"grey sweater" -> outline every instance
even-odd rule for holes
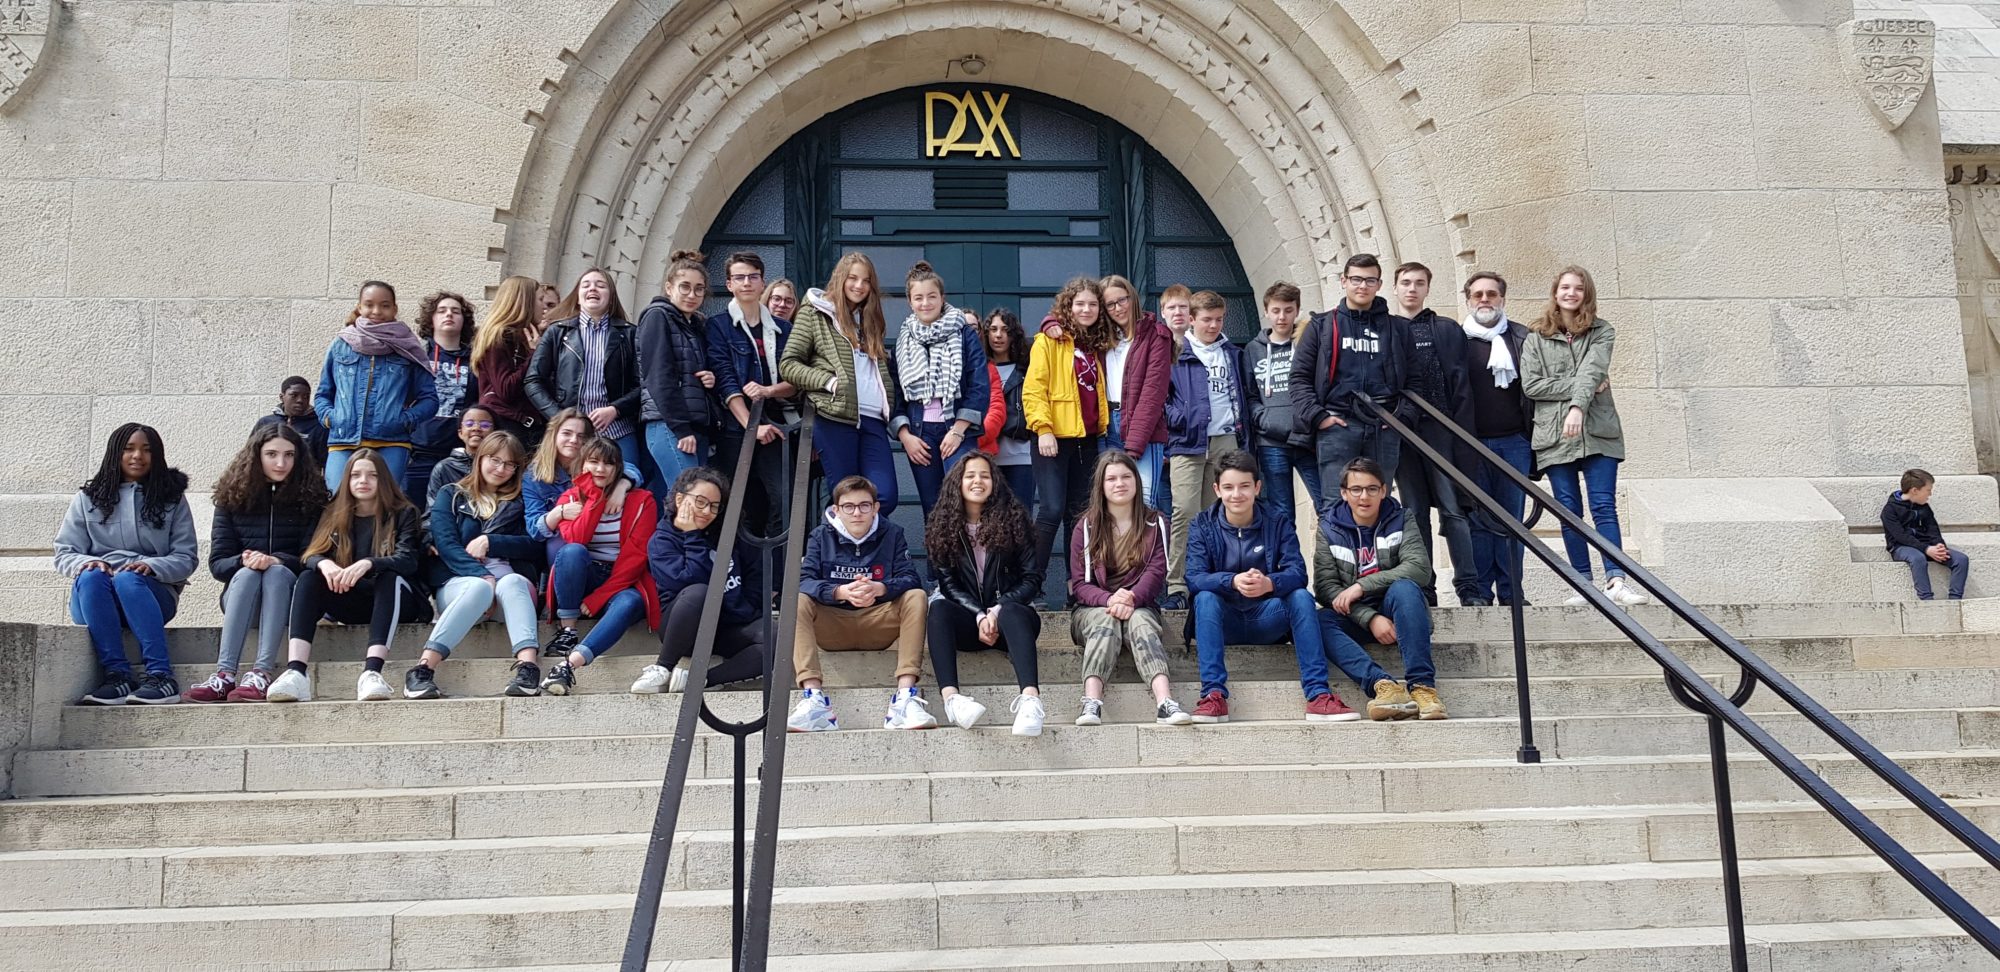
[[[107,522],[92,505],[88,496],[80,491],[73,496],[54,543],[54,568],[67,577],[77,577],[92,561],[101,561],[114,568],[133,562],[145,562],[156,579],[179,591],[199,565],[195,524],[185,497],[167,515],[164,526],[154,527],[144,522],[141,513],[143,501],[134,482],[121,486],[118,501]]]

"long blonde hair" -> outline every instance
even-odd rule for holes
[[[561,410],[551,418],[545,428],[545,434],[530,464],[530,472],[539,482],[554,483],[558,470],[567,471],[558,455],[557,439],[562,426],[572,420],[581,421],[585,429],[584,442],[595,435],[594,427],[580,408],[570,407]]]
[[[472,349],[472,361],[476,366],[512,336],[517,343],[517,350],[527,351],[534,344],[531,335],[536,324],[538,295],[541,284],[533,278],[516,275],[504,279],[489,305],[485,321],[475,334]]]
[[[473,456],[471,471],[456,484],[476,516],[485,521],[497,515],[501,503],[520,499],[521,493],[521,476],[526,467],[527,453],[521,441],[511,433],[504,431],[494,431],[483,440]],[[483,475],[482,467],[485,457],[504,452],[516,465],[507,482],[498,488],[490,486]]]
[[[395,554],[398,544],[397,521],[401,512],[413,505],[401,490],[382,455],[374,449],[365,447],[353,451],[337,491],[321,516],[313,536],[303,556],[327,555],[342,567],[352,565],[357,559],[352,544],[353,525],[358,504],[351,491],[352,471],[359,462],[371,461],[377,474],[377,489],[373,556],[386,557]]]
[[[1597,319],[1597,289],[1590,273],[1580,266],[1569,265],[1557,273],[1550,287],[1548,303],[1542,312],[1529,325],[1534,332],[1546,338],[1553,338],[1561,334],[1572,337],[1579,336],[1588,331]],[[1584,300],[1575,313],[1566,312],[1557,303],[1555,297],[1563,278],[1569,275],[1578,275],[1584,287]]]
[[[885,344],[886,324],[881,308],[882,298],[879,276],[871,259],[860,251],[849,251],[836,264],[827,288],[828,297],[834,307],[835,325],[848,340],[871,358],[879,362],[886,354]],[[845,292],[845,281],[851,268],[857,264],[865,268],[870,290],[868,298],[858,305],[850,305]]]

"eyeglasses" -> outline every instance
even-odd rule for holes
[[[1354,486],[1354,487],[1343,486],[1342,491],[1347,494],[1362,497],[1369,497],[1382,495],[1386,490],[1385,486],[1379,485]]]
[[[495,427],[493,422],[488,420],[468,420],[461,421],[461,428],[488,431],[492,430]]]
[[[1349,275],[1344,277],[1345,281],[1358,287],[1374,287],[1379,286],[1382,282],[1382,278],[1378,276],[1369,276],[1369,277]]]
[[[1107,309],[1117,309],[1130,304],[1131,298],[1128,296],[1106,302],[1104,305]]]
[[[485,461],[493,463],[497,466],[508,471],[518,470],[522,467],[522,463],[512,460],[488,456]]]
[[[762,273],[751,273],[749,274],[731,274],[726,277],[729,283],[746,283],[760,281],[764,278]]]
[[[1496,290],[1477,290],[1469,293],[1468,298],[1474,300],[1498,300],[1502,295]]]
[[[696,512],[713,512],[719,510],[722,504],[697,495],[686,493],[679,493],[681,497],[691,502]]]
[[[877,505],[874,501],[857,503],[842,503],[837,505],[838,512],[845,515],[858,515],[872,512]]]

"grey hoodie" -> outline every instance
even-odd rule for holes
[[[106,522],[81,490],[73,496],[54,543],[54,567],[66,577],[78,577],[90,561],[101,561],[115,568],[132,562],[146,563],[155,578],[178,592],[198,567],[197,537],[191,510],[184,497],[168,514],[162,527],[154,527],[144,522],[141,513],[143,502],[136,482],[121,485],[117,504]]]
[[[1297,429],[1294,420],[1294,407],[1289,392],[1290,372],[1293,356],[1298,347],[1298,327],[1294,328],[1291,342],[1273,345],[1268,326],[1247,344],[1244,353],[1244,377],[1247,384],[1251,427],[1255,429],[1254,444],[1260,447],[1309,447],[1312,443],[1311,438]]]

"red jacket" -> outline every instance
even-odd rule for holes
[[[585,616],[598,617],[613,596],[627,589],[637,589],[644,598],[649,629],[657,630],[661,624],[660,598],[648,564],[647,550],[657,525],[657,510],[651,493],[635,485],[628,493],[621,514],[619,554],[606,581],[587,595],[582,605]],[[585,500],[578,486],[574,485],[557,500],[557,506],[576,500]],[[552,610],[554,605],[554,572],[551,568],[545,594]]]
[[[1169,438],[1164,416],[1174,355],[1171,331],[1153,313],[1147,313],[1140,319],[1132,345],[1127,354],[1119,397],[1121,412],[1121,437],[1128,451],[1136,455],[1150,444],[1165,444]]]
[[[997,455],[1000,433],[1007,417],[1006,398],[1002,380],[995,365],[989,362],[987,366],[990,390],[990,404],[982,426],[982,432],[978,440],[978,449],[990,455]]]

